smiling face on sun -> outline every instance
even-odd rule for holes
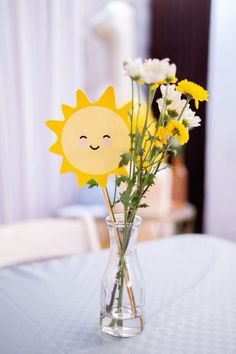
[[[88,107],[74,113],[64,126],[61,139],[62,143],[62,148],[66,157],[74,167],[87,174],[99,175],[109,173],[118,167],[121,158],[121,154],[129,150],[129,134],[127,126],[117,113],[103,107],[98,107]]]
[[[124,167],[119,168],[119,164],[122,154],[129,151],[130,138],[129,137],[129,128],[128,111],[130,107],[130,103],[119,109],[115,108],[114,91],[110,86],[104,93],[100,99],[94,103],[90,102],[81,90],[77,91],[77,108],[67,106],[63,106],[63,110],[65,121],[50,121],[46,122],[49,128],[53,130],[58,136],[58,140],[49,150],[63,156],[61,173],[68,172],[74,172],[77,176],[79,186],[86,184],[90,179],[95,179],[100,186],[105,187],[109,174],[118,174],[123,175],[127,173]]]

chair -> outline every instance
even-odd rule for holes
[[[100,245],[94,220],[87,212],[77,219],[47,218],[21,222],[14,224],[0,226],[0,267],[3,267],[15,264],[28,262],[32,261],[82,253],[99,249]]]

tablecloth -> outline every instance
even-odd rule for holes
[[[146,283],[146,320],[144,332],[135,338],[120,339],[101,334],[99,326],[99,301],[100,281],[109,257],[109,250],[16,266],[0,270],[0,354],[75,354],[82,353],[137,354],[142,353],[149,354],[216,354],[221,353],[236,354],[236,244],[211,237],[196,235],[184,235],[138,244],[138,252]]]

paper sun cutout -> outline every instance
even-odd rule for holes
[[[50,147],[49,151],[63,156],[60,173],[72,172],[76,174],[79,187],[85,185],[89,180],[93,179],[102,187],[106,187],[107,179],[110,174],[127,175],[125,167],[118,167],[122,154],[129,151],[130,140],[129,133],[129,121],[128,112],[131,107],[131,101],[120,108],[116,108],[114,91],[113,87],[108,87],[98,101],[94,102],[90,102],[84,93],[78,89],[76,96],[77,100],[76,107],[71,107],[66,105],[62,105],[64,120],[56,121],[55,120],[47,121],[46,124],[57,136],[57,141]]]

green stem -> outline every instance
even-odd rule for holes
[[[166,87],[166,91],[165,93],[163,105],[162,109],[160,113],[160,125],[162,125],[164,120],[165,115],[167,106],[166,102],[168,93],[169,84],[168,83]]]
[[[130,150],[131,156],[129,170],[129,175],[131,175],[133,159],[133,141],[134,143],[133,134],[133,126],[134,110],[134,83],[132,78],[131,80],[131,92],[132,102],[131,119],[131,127],[130,140],[131,152]]]
[[[136,82],[138,97],[138,110],[136,124],[136,131],[138,130],[139,112],[140,114],[140,105],[141,101],[140,96],[140,87],[138,83],[139,82]]]
[[[118,307],[121,312],[122,307],[123,297],[124,278],[124,255],[120,255],[120,281],[119,288],[118,303]]]
[[[139,131],[138,130],[138,126],[140,110],[140,103],[141,105],[140,96],[140,88],[138,82],[136,82],[138,95],[138,111],[137,115],[135,132]],[[132,160],[133,162],[133,164],[132,177],[130,173],[130,177],[134,178],[135,176],[136,160],[136,154],[137,152],[135,147],[134,151],[134,155]],[[135,136],[135,142],[134,147],[136,144],[136,133]]]
[[[147,127],[148,118],[150,110],[155,93],[155,90],[153,93],[151,90],[150,85],[148,85],[147,105],[145,120],[144,125],[142,131],[140,140],[135,149],[133,159],[134,159],[133,164],[134,164],[133,169],[133,176],[129,175],[130,177],[135,178],[135,168],[137,156],[140,156],[140,149],[142,149],[142,146],[146,131]],[[129,215],[130,213],[130,209],[128,204],[127,207],[124,204],[124,211],[128,213],[126,214]],[[128,190],[131,196],[132,190],[132,186],[129,190],[129,187]],[[135,138],[135,145],[137,143]]]
[[[149,148],[145,156],[144,161],[144,162],[148,160],[148,158],[151,153],[155,140],[156,135],[159,127],[160,126],[162,125],[164,119],[167,106],[166,104],[168,92],[169,84],[167,84],[166,89],[165,95],[164,98],[163,106],[161,111],[160,114],[159,122],[157,122],[155,129],[154,135],[154,139],[152,140]]]
[[[113,221],[116,221],[115,216],[112,205],[110,197],[108,191],[107,187],[105,187],[105,191],[109,205],[110,211],[111,212]]]
[[[192,97],[188,96],[185,104],[179,116],[178,120],[180,120],[183,114],[191,99],[191,98]]]

